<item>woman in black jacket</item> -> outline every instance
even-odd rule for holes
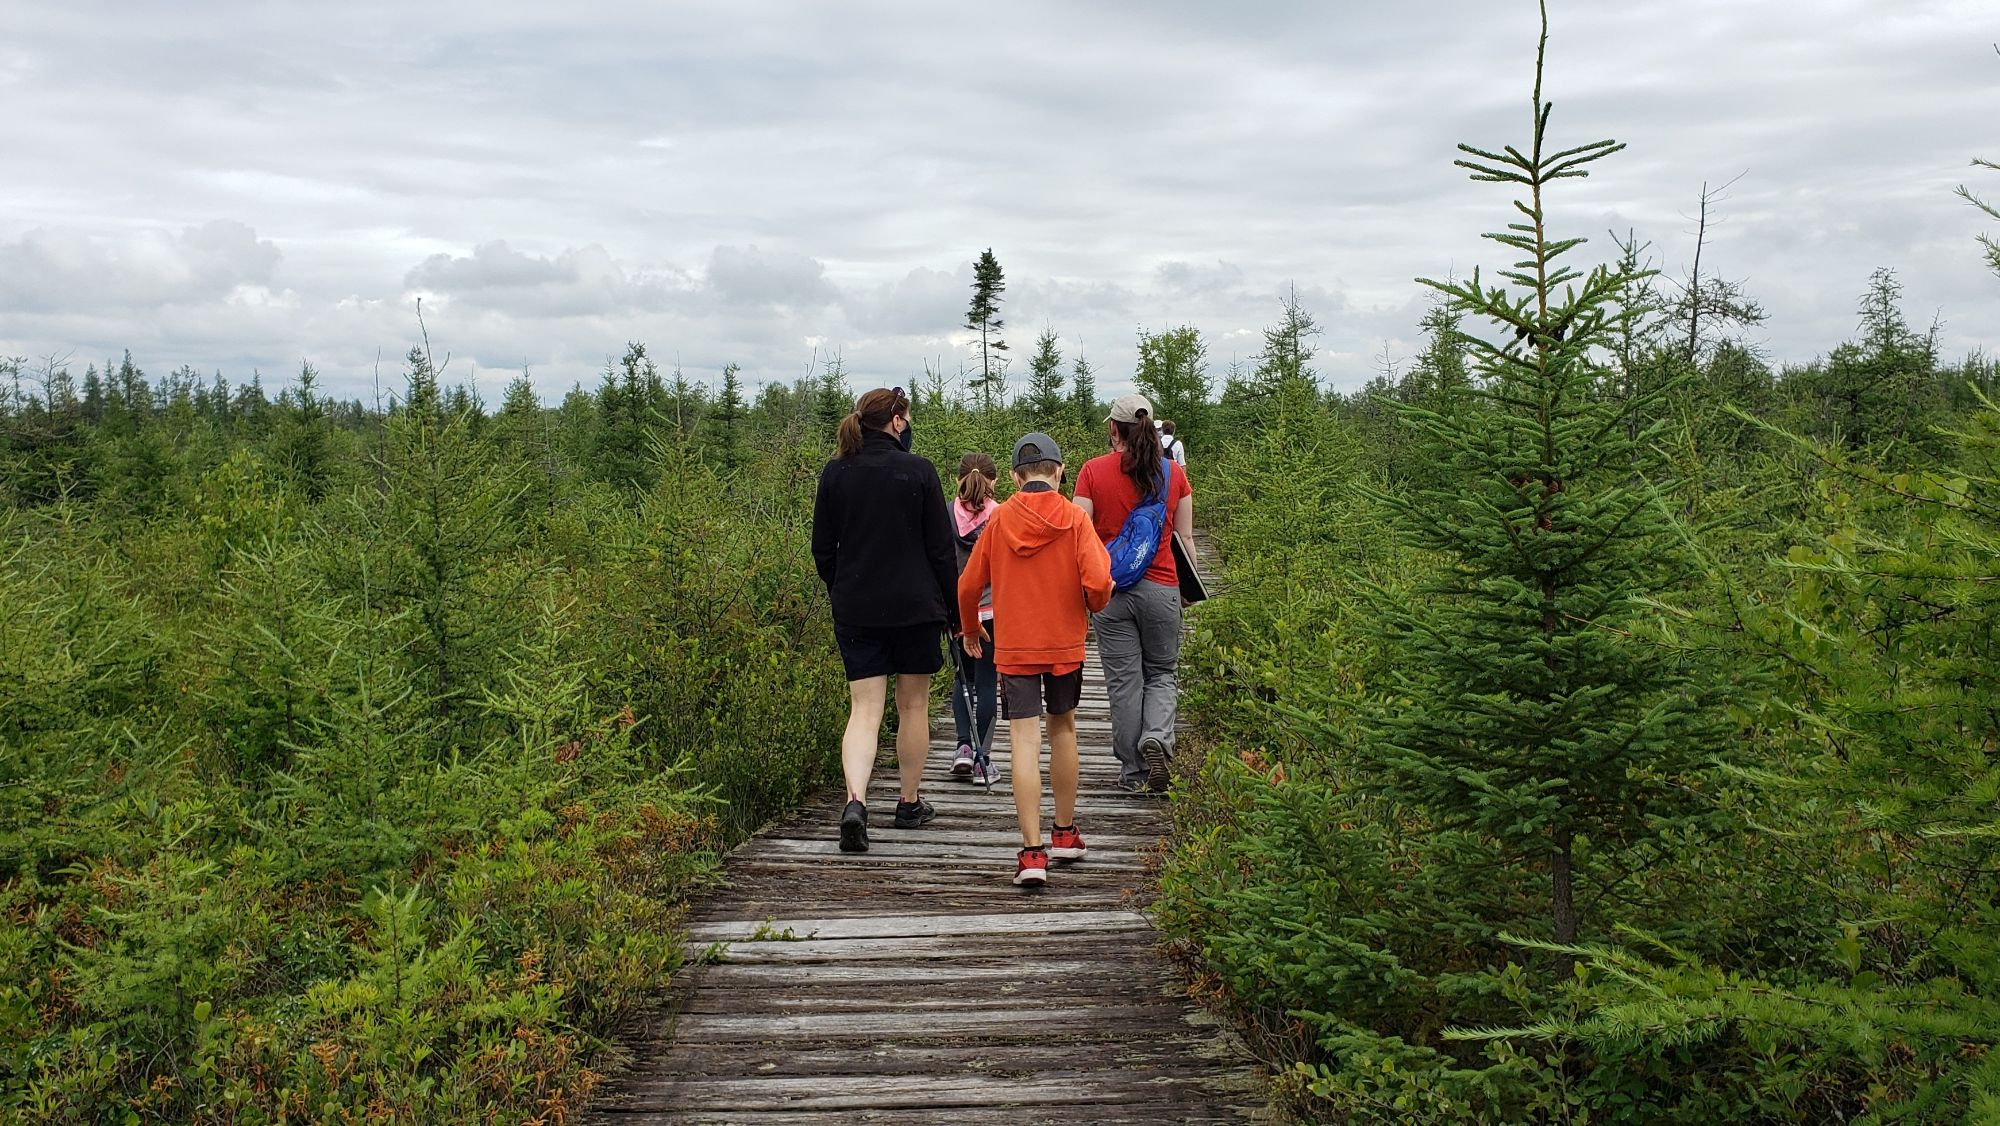
[[[899,829],[916,828],[936,815],[917,793],[930,741],[929,680],[943,665],[941,640],[948,626],[956,631],[956,565],[952,533],[939,479],[932,462],[906,451],[910,401],[903,389],[878,388],[863,394],[839,427],[839,455],[822,470],[815,502],[811,543],[818,572],[830,593],[836,638],[850,685],[851,708],[841,750],[848,795],[838,834],[842,851],[859,852],[868,849],[866,799],[891,674],[896,677],[897,745],[901,790],[893,824]]]

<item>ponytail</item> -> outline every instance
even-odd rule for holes
[[[984,508],[994,495],[997,479],[997,468],[992,458],[984,453],[963,454],[958,469],[957,500],[966,508],[967,512],[975,514]]]
[[[843,458],[852,457],[861,451],[863,439],[859,413],[854,412],[842,418],[837,429],[838,457]]]
[[[1155,429],[1148,410],[1140,409],[1132,422],[1111,421],[1110,425],[1114,428],[1124,448],[1121,458],[1121,469],[1132,481],[1142,503],[1153,500],[1160,488],[1160,474],[1163,451],[1159,435]]]
[[[895,416],[907,417],[910,409],[910,400],[901,387],[893,389],[877,388],[864,393],[856,402],[854,410],[840,422],[837,430],[838,456],[843,459],[857,455],[863,450],[864,430],[887,430]]]

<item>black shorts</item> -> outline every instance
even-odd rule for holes
[[[834,633],[849,682],[894,674],[931,675],[943,668],[942,638],[944,623],[930,623],[913,626],[882,628],[856,627],[835,623]]]
[[[1044,715],[1044,704],[1048,715],[1062,715],[1075,711],[1079,704],[1082,684],[1082,668],[1064,674],[1041,673],[1024,675],[1002,674],[1002,716],[1008,719],[1035,718]]]

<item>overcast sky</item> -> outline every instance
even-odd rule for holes
[[[183,364],[281,385],[308,359],[343,396],[366,397],[374,366],[398,382],[420,296],[435,349],[491,401],[525,367],[547,400],[596,375],[629,339],[704,380],[732,359],[755,381],[792,378],[837,349],[858,389],[965,363],[971,259],[990,245],[1009,281],[1002,310],[1019,377],[1034,336],[1047,325],[1092,359],[1107,393],[1129,382],[1136,331],[1193,324],[1208,337],[1213,375],[1253,355],[1291,285],[1324,327],[1318,370],[1343,389],[1414,353],[1426,295],[1412,280],[1504,261],[1479,235],[1511,219],[1506,194],[1451,167],[1454,143],[1525,143],[1536,16],[1528,0],[1375,4],[697,2],[402,4],[0,2],[0,356],[72,355],[75,370],[126,348],[153,375]],[[2000,198],[2000,175],[1969,168],[1972,156],[2000,159],[2000,4],[1987,0],[1553,0],[1548,94],[1559,144],[1614,137],[1630,147],[1554,197],[1554,223],[1609,254],[1608,231],[1636,230],[1671,276],[1686,271],[1700,186],[1741,178],[1720,204],[1703,265],[1741,282],[1771,315],[1756,339],[1775,361],[1808,360],[1854,334],[1856,300],[1875,266],[1897,269],[1913,323],[1941,318],[1946,355],[2000,348],[2000,280],[1985,272],[1973,237],[1991,225],[1951,192],[1961,182]]]

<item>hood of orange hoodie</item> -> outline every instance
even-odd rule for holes
[[[1019,492],[1007,501],[995,515],[994,522],[1003,532],[1003,545],[1017,556],[1032,557],[1049,544],[1068,536],[1075,527],[1086,522],[1082,509],[1056,491]]]

